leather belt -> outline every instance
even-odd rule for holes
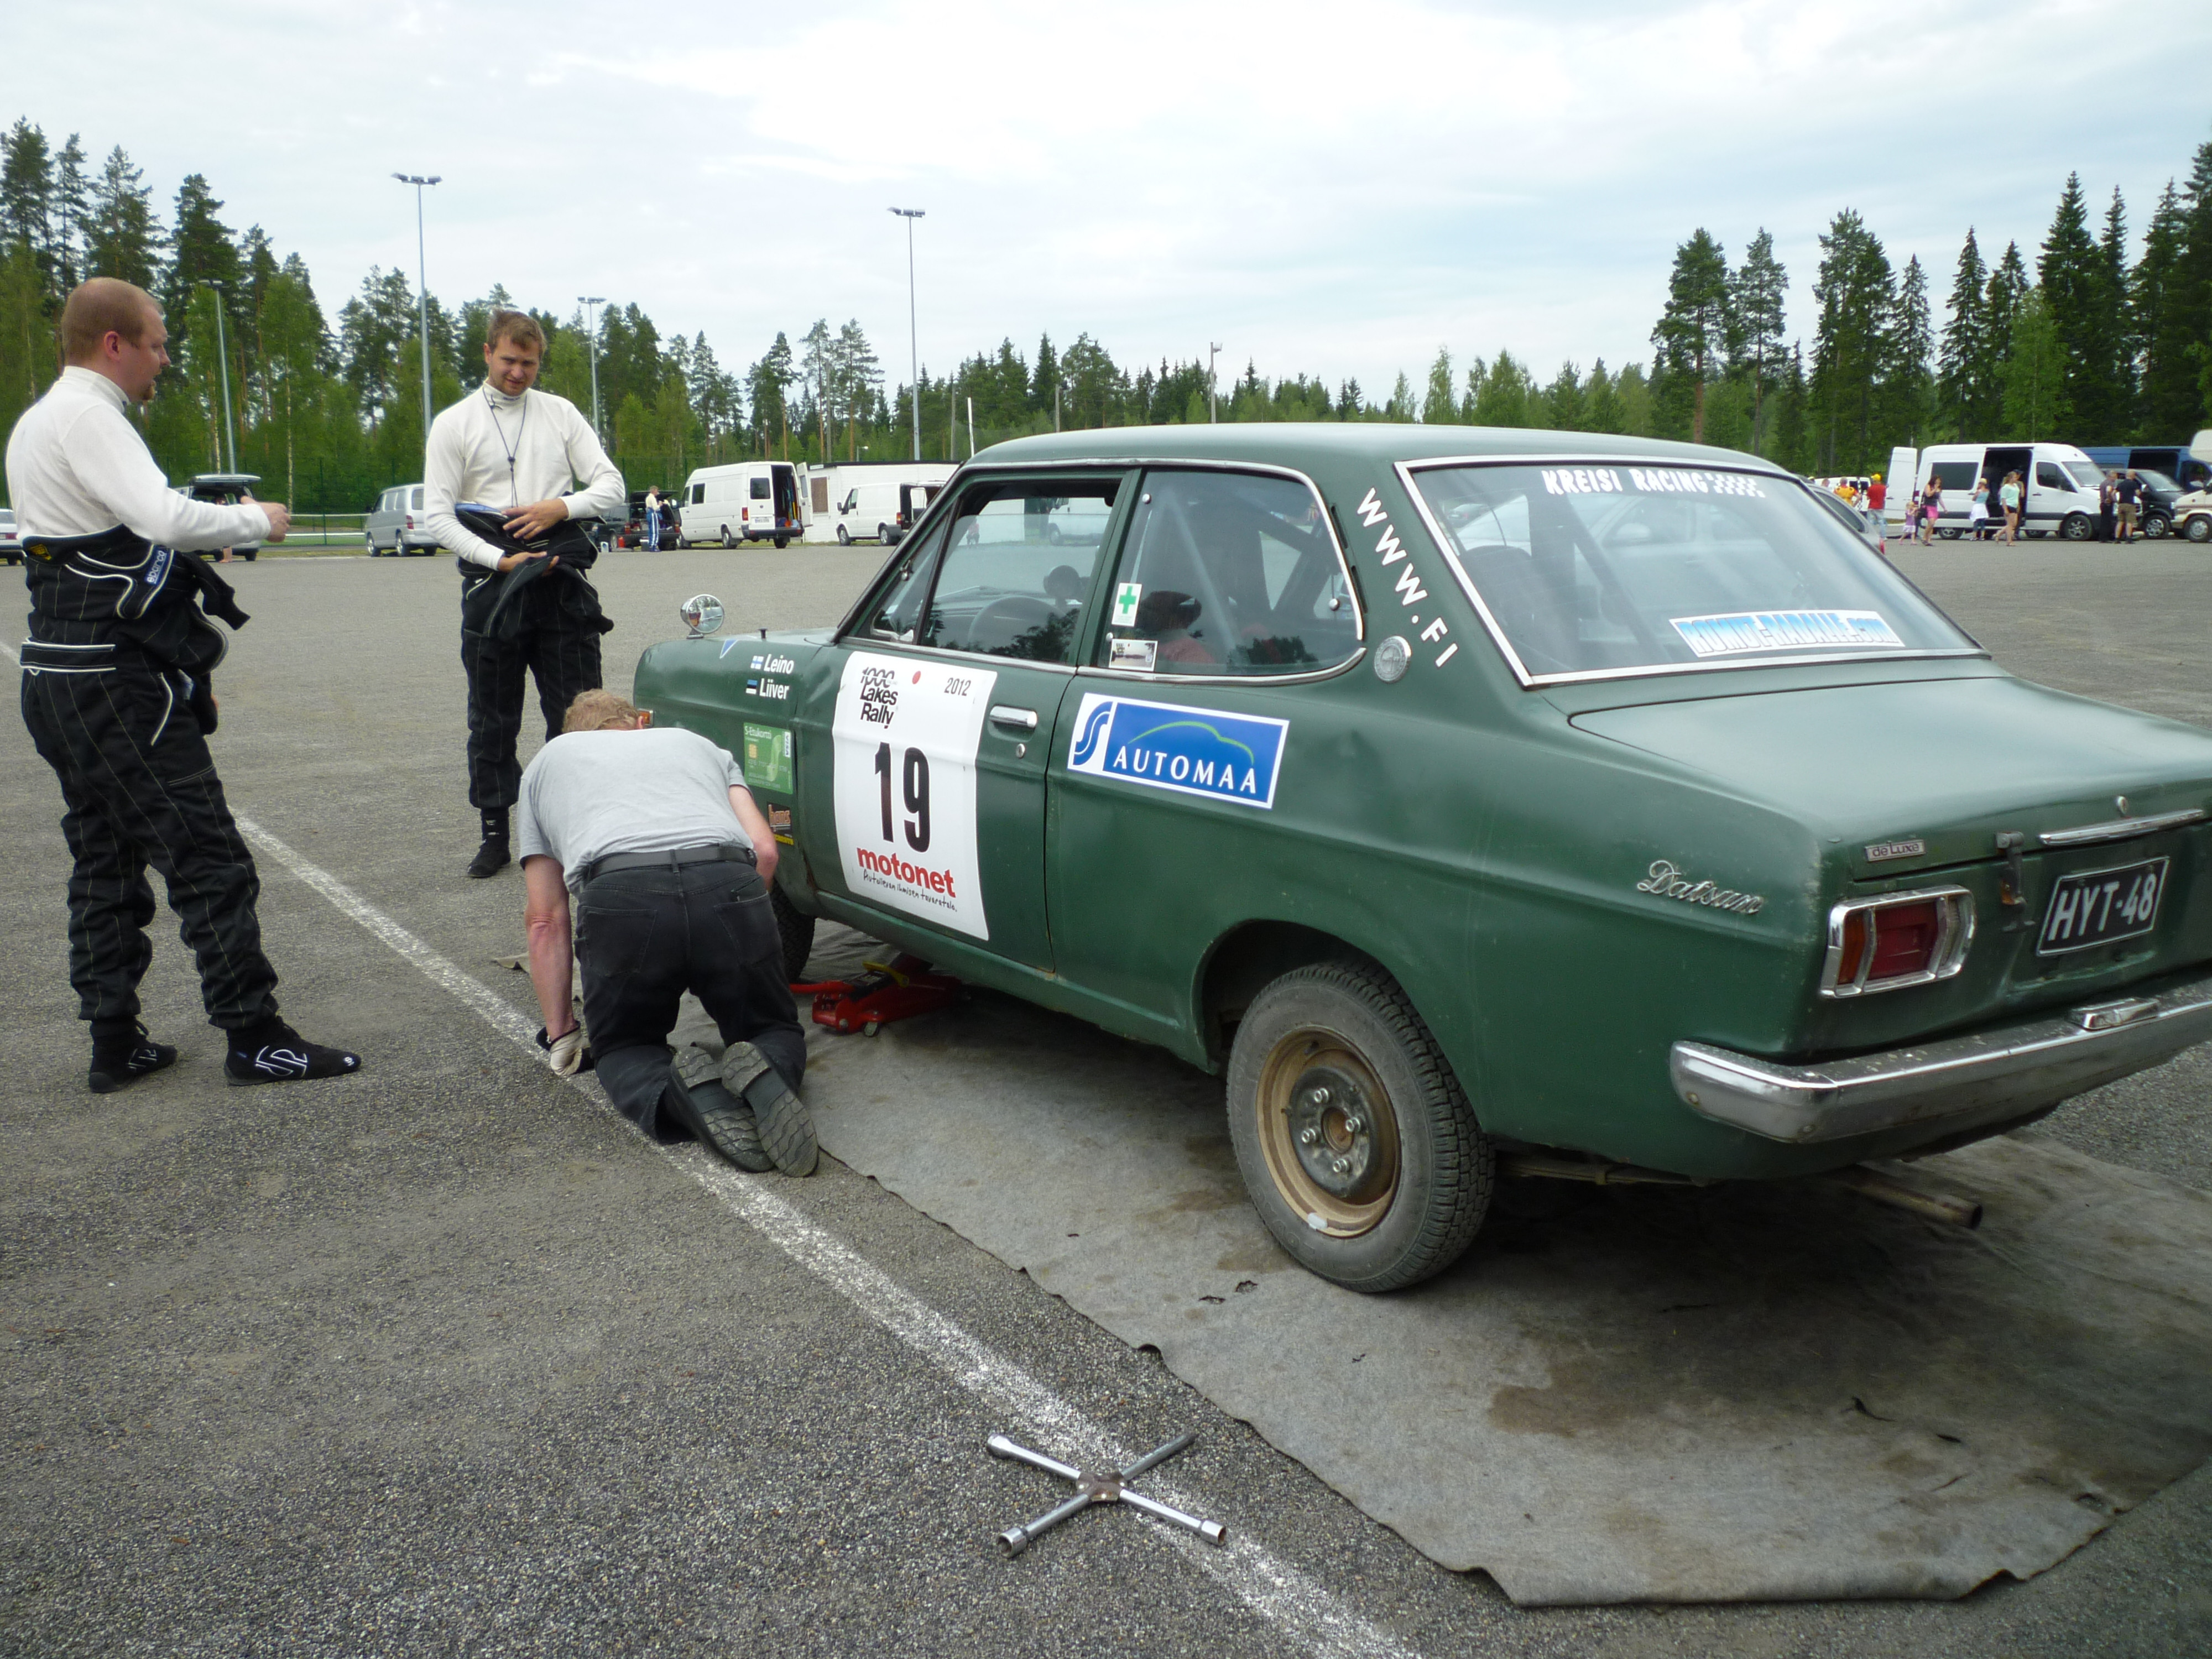
[[[625,870],[672,868],[705,862],[728,861],[753,865],[756,860],[750,849],[729,844],[696,846],[664,851],[608,854],[584,867],[579,885],[585,884],[601,875]]]

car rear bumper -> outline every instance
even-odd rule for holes
[[[1701,1115],[1770,1139],[1795,1144],[1817,1143],[1924,1125],[1931,1139],[1989,1124],[2027,1117],[2096,1086],[2153,1066],[2212,1036],[2212,973],[2199,971],[2114,998],[1970,1035],[1805,1066],[1784,1065],[1709,1045],[1683,1041],[1672,1045],[1669,1072],[1678,1097]]]

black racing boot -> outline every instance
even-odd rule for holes
[[[110,1033],[94,1032],[93,1054],[88,1076],[88,1089],[96,1095],[112,1092],[148,1074],[167,1067],[176,1060],[178,1051],[174,1047],[153,1042],[143,1024],[132,1021],[129,1030]]]
[[[696,1138],[719,1152],[739,1170],[763,1174],[776,1166],[763,1147],[753,1111],[726,1090],[720,1080],[719,1062],[697,1045],[689,1045],[677,1056],[664,1097],[674,1115],[689,1127]]]
[[[469,878],[480,879],[490,877],[511,862],[508,808],[498,808],[482,811],[482,842],[465,872]]]
[[[787,1176],[805,1176],[814,1174],[818,1161],[818,1146],[809,1109],[787,1085],[772,1064],[750,1042],[738,1042],[728,1046],[720,1066],[721,1080],[728,1093],[750,1109],[763,1148],[778,1170]]]
[[[362,1064],[357,1054],[309,1043],[279,1018],[273,1017],[255,1026],[230,1031],[225,1068],[228,1082],[235,1086],[334,1077],[358,1072]]]

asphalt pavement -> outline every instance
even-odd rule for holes
[[[2050,1573],[1954,1602],[1519,1611],[1484,1577],[1443,1572],[1164,1371],[962,1239],[834,1163],[809,1182],[728,1176],[693,1148],[656,1149],[514,1041],[538,1023],[526,978],[496,965],[521,947],[520,879],[463,880],[475,830],[464,793],[456,580],[447,560],[273,559],[231,571],[253,617],[224,670],[218,757],[234,809],[260,834],[261,913],[289,1016],[309,1037],[361,1049],[363,1073],[322,1084],[231,1090],[167,912],[146,988],[148,1024],[185,1051],[175,1069],[106,1098],[83,1091],[84,1040],[67,992],[58,793],[18,722],[0,722],[0,823],[15,858],[0,900],[12,992],[0,1098],[0,1654],[982,1654],[2166,1655],[2212,1650],[2212,1469],[2171,1486]],[[2043,544],[1905,551],[1899,563],[2018,672],[2212,726],[2212,676],[2201,647],[2212,556],[2174,544],[2130,550]],[[837,616],[883,555],[876,549],[616,553],[599,572],[611,615],[607,683],[623,690],[644,644],[678,632],[676,603],[702,589],[721,595],[733,629],[817,624]],[[1051,1477],[987,1456],[990,1431],[1083,1454],[1152,1444],[1188,1428],[1199,1444],[1159,1474],[1233,1537],[1217,1555],[1126,1510],[1086,1513],[1009,1563],[993,1535],[1058,1499]],[[2094,1155],[2212,1188],[2211,1064],[2191,1056],[2061,1110],[2046,1130]]]

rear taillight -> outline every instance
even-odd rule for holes
[[[1960,971],[1973,929],[1972,899],[1964,888],[1947,888],[1894,894],[1880,898],[1838,903],[1831,910],[1820,992],[1825,998],[1842,998],[1899,988],[1949,977]]]
[[[410,530],[415,527],[413,517],[410,514],[405,517],[404,527]]]

